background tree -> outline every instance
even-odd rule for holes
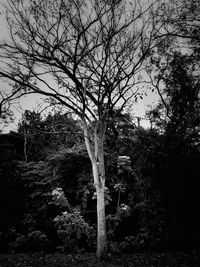
[[[121,111],[137,92],[136,84],[140,82],[135,78],[142,66],[143,62],[154,45],[154,37],[160,26],[156,27],[152,24],[151,15],[155,3],[144,2],[142,6],[139,1],[113,1],[109,2],[92,0],[88,1],[83,0],[75,1],[51,1],[20,1],[10,0],[7,6],[7,18],[11,40],[0,43],[1,65],[0,75],[12,83],[13,92],[21,92],[25,94],[38,93],[50,97],[51,104],[62,105],[68,110],[69,109],[81,119],[86,146],[92,165],[94,184],[97,194],[98,239],[97,246],[97,257],[102,258],[107,256],[105,217],[105,205],[104,201],[105,181],[104,146],[105,134],[108,122],[112,117],[112,111],[118,105]]]
[[[156,76],[157,82],[157,88],[161,95],[162,99],[155,109],[151,110],[148,115],[150,116],[155,128],[159,129],[162,134],[162,140],[161,144],[162,150],[162,154],[160,158],[161,165],[156,169],[163,173],[164,178],[160,184],[165,195],[166,199],[168,214],[168,219],[170,230],[172,234],[172,238],[176,244],[184,243],[183,236],[188,244],[196,244],[200,235],[197,226],[198,220],[191,220],[194,218],[196,205],[199,201],[196,189],[199,185],[198,177],[199,175],[199,167],[196,165],[199,160],[199,136],[200,125],[199,114],[200,103],[199,98],[199,77],[196,70],[196,59],[192,60],[192,54],[183,54],[176,52],[171,59],[167,61],[165,69],[159,69],[159,74]]]
[[[199,119],[199,39],[199,1],[193,1],[187,0],[179,1],[173,0],[164,2],[162,12],[163,29],[158,33],[158,38],[166,35],[166,39],[155,49],[150,58],[151,74],[152,81],[161,99],[160,103],[155,109],[151,110],[149,114],[153,124],[159,130],[163,137],[161,162],[159,170],[164,174],[165,180],[160,184],[166,197],[167,208],[168,212],[168,222],[173,242],[177,244],[184,244],[184,240],[187,240],[185,246],[191,243],[196,244],[200,236],[197,225],[199,221],[194,219],[196,206],[199,201],[196,189],[199,185],[198,179],[199,173],[199,167],[196,166],[199,159],[199,128],[200,124]]]
[[[23,135],[24,139],[24,152],[25,162],[30,161],[37,161],[46,159],[50,151],[54,150],[54,153],[60,149],[63,149],[63,146],[67,147],[68,149],[73,147],[76,143],[77,146],[84,142],[81,131],[80,127],[79,122],[74,120],[69,114],[63,114],[59,111],[54,113],[49,113],[46,117],[42,117],[41,113],[33,111],[26,110],[22,116],[22,120],[20,122],[18,126],[18,132]]]
[[[195,144],[198,145],[199,141],[199,127],[200,123],[199,118],[199,110],[200,106],[199,101],[199,79],[198,72],[196,68],[196,61],[192,59],[192,55],[182,54],[179,52],[175,52],[171,57],[166,60],[164,69],[156,67],[157,68],[157,72],[153,78],[155,87],[161,96],[160,102],[154,109],[150,111],[148,115],[158,128],[162,128],[165,133],[170,134],[174,139],[175,137],[189,145]],[[152,62],[158,66],[161,58],[159,58],[155,61]]]

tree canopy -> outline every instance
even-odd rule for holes
[[[102,1],[61,1],[23,1],[12,1],[7,4],[7,19],[10,30],[11,41],[1,42],[1,76],[11,80],[14,93],[40,93],[52,98],[55,104],[61,104],[69,108],[81,117],[87,120],[97,120],[99,116],[105,116],[106,112],[111,112],[118,104],[122,109],[127,102],[137,91],[135,85],[139,83],[136,76],[149,52],[155,44],[154,37],[158,29],[153,25],[152,14],[155,3],[150,4],[146,3],[142,5],[137,1],[132,2],[124,1],[113,1],[109,3]]]

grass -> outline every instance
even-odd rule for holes
[[[100,262],[97,260],[94,254],[43,254],[39,253],[23,254],[0,254],[0,267],[44,267],[63,267],[67,266],[72,267],[78,266],[85,267],[104,267],[102,266],[111,267],[126,267],[130,266],[137,267],[187,267],[200,267],[200,252],[195,251],[189,252],[182,252],[176,252],[158,253],[154,252],[144,253],[127,254],[119,255],[118,256],[112,255],[109,256],[108,260]]]

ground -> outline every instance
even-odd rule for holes
[[[82,255],[76,254],[77,255],[69,254],[43,254],[39,253],[33,254],[0,254],[0,267],[44,267],[66,267],[64,266],[73,267],[77,266],[86,267],[123,267],[127,267],[131,266],[136,267],[200,267],[200,252],[194,251],[188,252],[178,251],[180,252],[155,253],[157,252],[141,253],[136,253],[132,255],[122,255],[118,256],[114,255],[109,255],[108,260],[100,262],[97,261],[94,254],[86,254]]]

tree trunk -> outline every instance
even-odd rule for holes
[[[104,187],[102,188],[97,188],[97,226],[98,224],[97,233],[97,258],[100,259],[106,259],[107,257],[107,243],[106,228],[105,209],[105,200]]]
[[[104,162],[99,162],[98,165],[96,161],[93,164],[93,171],[94,181],[98,181],[98,183],[95,183],[96,192],[97,196],[97,250],[96,254],[98,259],[106,259],[107,257],[107,241],[106,228],[105,207],[105,177]]]
[[[96,254],[98,259],[102,260],[107,258],[107,241],[106,228],[105,205],[105,176],[104,153],[104,145],[105,125],[102,127],[100,132],[95,132],[94,137],[94,145],[93,150],[89,139],[87,127],[85,123],[84,125],[83,123],[84,129],[84,134],[86,146],[92,165],[94,184],[96,190],[97,198],[97,250]]]
[[[105,128],[102,127],[101,131],[99,132],[99,136],[97,136],[97,148],[98,154],[97,152],[98,169],[98,173],[99,177],[98,178],[99,182],[97,186],[96,185],[97,199],[97,221],[98,225],[97,238],[97,258],[100,259],[106,259],[107,257],[107,241],[106,228],[105,207],[105,183],[106,177],[105,173],[104,154],[104,134]]]

